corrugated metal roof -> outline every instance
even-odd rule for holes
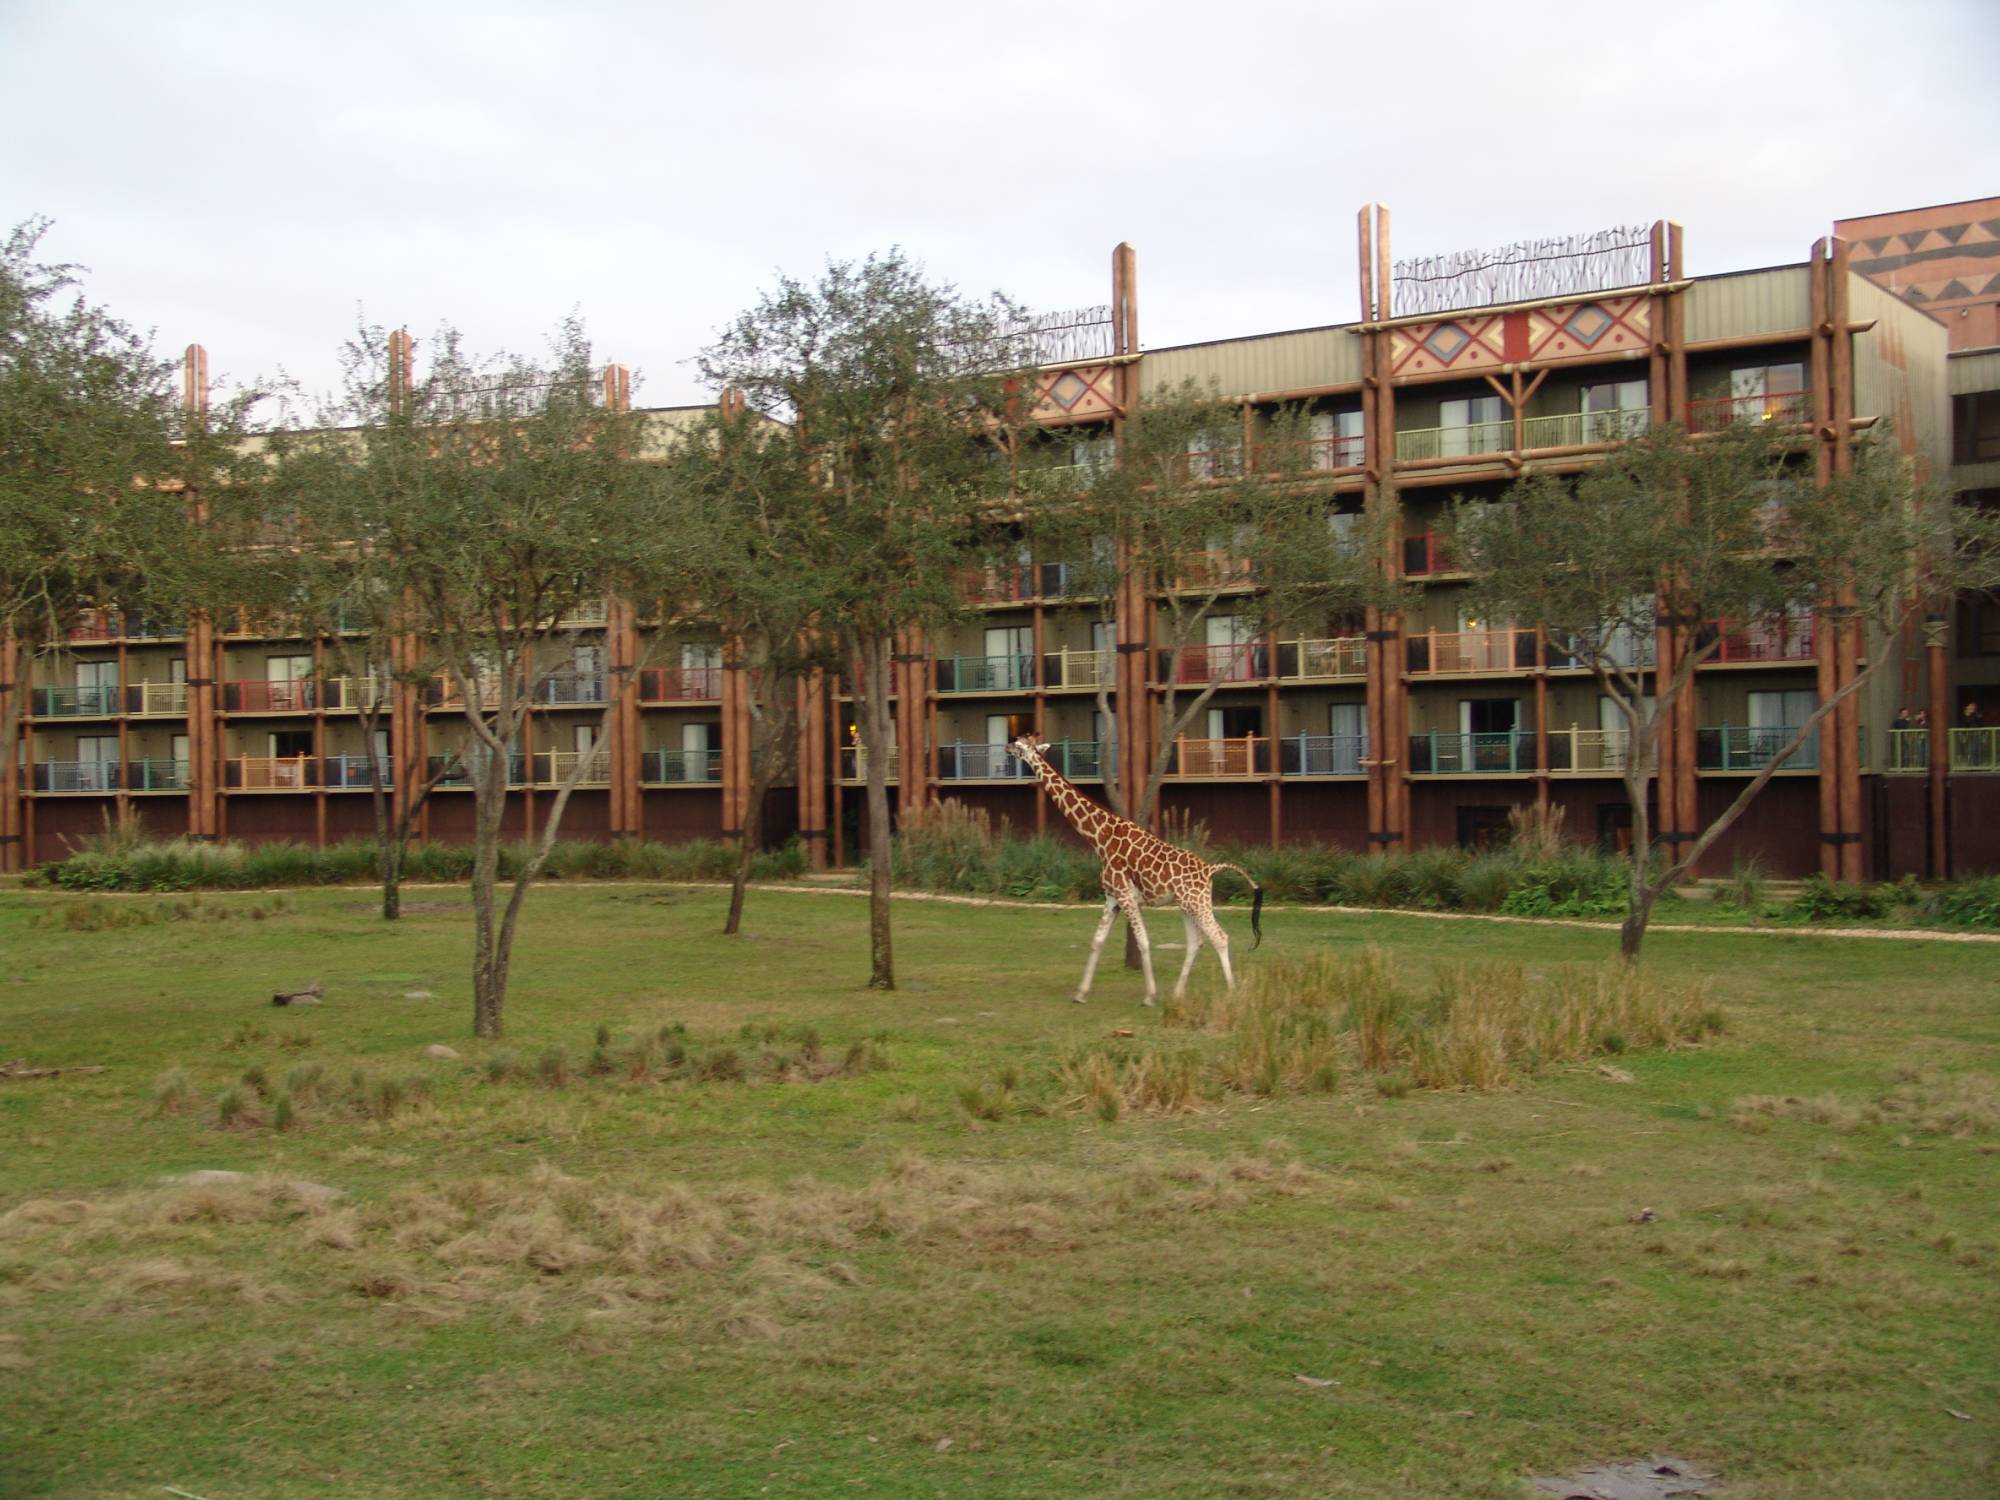
[[[1948,392],[1953,395],[2000,391],[2000,347],[1954,353],[1949,357],[1947,370]]]
[[[1360,341],[1344,324],[1144,352],[1140,378],[1146,391],[1192,379],[1202,386],[1215,385],[1224,395],[1239,396],[1260,392],[1278,392],[1358,381],[1361,377]]]
[[[1803,264],[1697,279],[1686,290],[1686,339],[1693,342],[1784,332],[1810,327],[1809,269]]]

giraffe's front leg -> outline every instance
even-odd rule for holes
[[[1127,885],[1120,898],[1140,953],[1145,982],[1144,1005],[1150,1007],[1155,1004],[1157,989],[1153,967],[1151,961],[1149,936],[1144,922],[1142,893],[1136,882]]]
[[[1103,913],[1092,943],[1081,982],[1073,998],[1076,1003],[1085,1003],[1099,959],[1108,934],[1114,924],[1119,907],[1119,899],[1116,894],[1107,894]]]

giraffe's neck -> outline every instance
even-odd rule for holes
[[[1037,757],[1033,764],[1036,777],[1064,817],[1086,838],[1094,843],[1107,821],[1107,814],[1044,760]]]

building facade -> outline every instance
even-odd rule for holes
[[[1330,618],[1287,639],[1251,638],[1218,610],[1205,648],[1165,651],[1156,580],[1126,578],[1110,611],[1070,596],[1065,559],[1036,557],[964,580],[968,618],[898,649],[890,769],[899,815],[951,796],[1027,832],[1063,829],[1003,750],[1022,731],[1053,741],[1072,778],[1088,790],[1116,777],[1134,797],[1152,757],[1152,711],[1132,714],[1112,760],[1095,709],[1100,688],[1149,711],[1166,686],[1218,686],[1198,733],[1174,745],[1163,807],[1227,839],[1396,848],[1487,840],[1523,805],[1563,808],[1570,833],[1617,847],[1628,834],[1623,729],[1591,679],[1532,623],[1476,619],[1435,525],[1452,496],[1493,497],[1524,473],[1579,473],[1632,434],[1669,421],[1701,431],[1744,420],[1795,423],[1827,476],[1881,423],[1926,472],[1976,490],[2000,485],[1999,350],[1947,353],[1952,336],[1931,310],[1863,275],[1847,240],[1821,240],[1798,264],[1698,277],[1687,272],[1681,227],[1666,221],[1510,256],[1392,262],[1388,211],[1370,205],[1359,218],[1360,316],[1352,322],[1174,348],[1141,350],[1135,252],[1113,251],[1109,304],[1066,320],[1038,377],[1041,438],[1076,464],[1106,461],[1140,392],[1193,379],[1241,407],[1245,452],[1254,452],[1281,408],[1306,410],[1309,455],[1340,514],[1384,513],[1403,539],[1390,564],[1421,591],[1401,617]],[[1785,619],[1711,622],[1721,644],[1663,742],[1653,825],[1668,842],[1692,836],[1772,757],[1804,715],[1883,650],[1897,657],[1785,766],[1705,863],[1720,872],[1746,854],[1783,874],[1939,873],[2000,865],[2000,745],[1961,715],[1967,700],[2000,717],[2000,607],[1976,598],[1900,641],[1865,642],[1807,605]],[[330,641],[263,635],[254,621],[149,622],[104,611],[74,621],[67,651],[0,670],[27,710],[20,757],[0,763],[0,838],[10,864],[61,857],[68,842],[121,818],[159,834],[331,841],[372,832],[368,764],[355,705],[373,688],[333,670]],[[515,830],[533,831],[555,784],[608,723],[596,777],[572,798],[563,829],[574,837],[719,838],[740,829],[750,773],[746,688],[713,634],[652,626],[612,602],[571,623],[574,656],[548,677],[516,765]],[[802,684],[799,776],[768,802],[763,838],[803,837],[818,864],[857,855],[865,757],[845,683],[829,675]],[[452,743],[454,706],[443,688],[401,695],[379,748],[394,767],[420,764]],[[469,838],[470,794],[447,783],[425,805],[423,837]],[[1626,648],[1658,666],[1675,648],[1665,633]],[[1923,728],[1898,727],[1910,706],[1924,708]]]

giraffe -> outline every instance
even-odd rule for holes
[[[1260,944],[1262,889],[1238,864],[1208,862],[1165,841],[1089,799],[1050,765],[1045,756],[1049,744],[1024,736],[1009,744],[1009,754],[1027,765],[1059,811],[1096,850],[1101,860],[1105,905],[1074,1000],[1084,1004],[1108,934],[1122,908],[1137,942],[1145,975],[1145,1006],[1155,1005],[1156,986],[1142,910],[1144,897],[1171,898],[1181,911],[1186,935],[1186,957],[1172,993],[1176,1000],[1183,995],[1203,938],[1214,947],[1229,989],[1234,987],[1228,939],[1212,911],[1212,882],[1217,872],[1228,869],[1242,876],[1253,888],[1252,930]]]

